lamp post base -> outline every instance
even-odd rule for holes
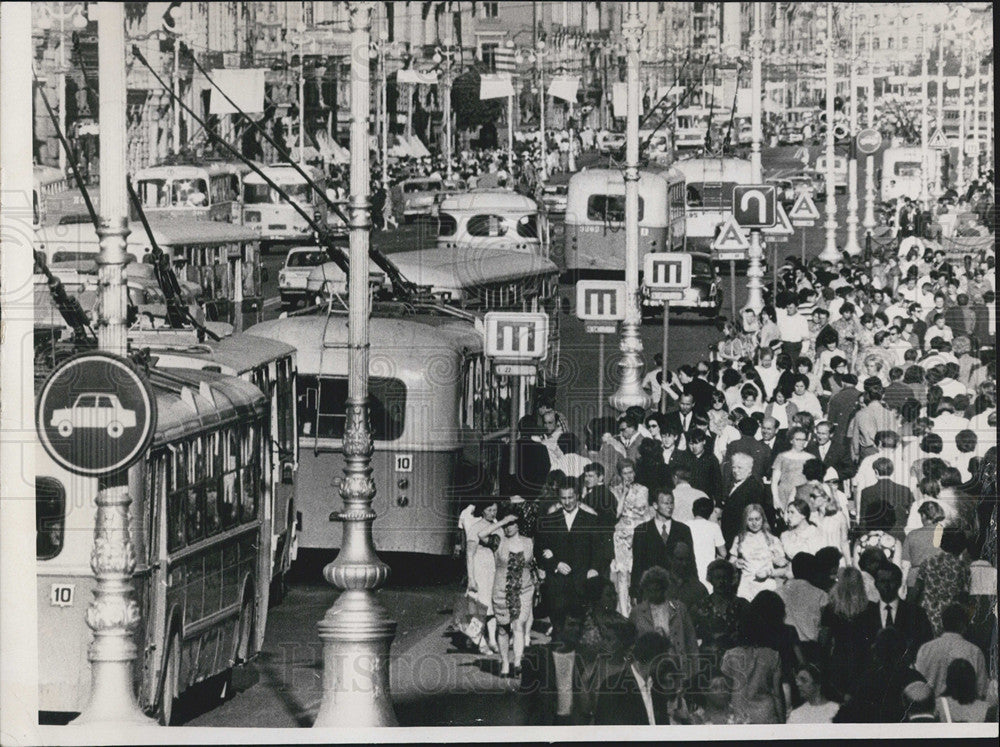
[[[638,327],[635,322],[627,321],[623,323],[620,347],[623,356],[619,364],[621,371],[621,379],[619,387],[609,399],[610,406],[619,412],[624,412],[628,407],[637,406],[647,409],[651,405],[652,399],[642,388],[641,383],[642,360],[640,355],[643,349]],[[668,360],[663,362],[664,367],[668,367]]]

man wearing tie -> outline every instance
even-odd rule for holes
[[[821,421],[816,424],[814,429],[816,452],[818,457],[827,468],[832,468],[840,472],[847,453],[843,443],[834,443],[832,436],[832,427],[828,421]]]
[[[875,614],[876,606],[872,604],[866,612],[873,639],[877,631],[884,628],[893,627],[899,632],[905,644],[904,662],[912,665],[921,646],[933,638],[933,632],[926,614],[920,606],[911,602],[899,599],[898,592],[903,582],[903,575],[901,569],[893,563],[886,563],[875,572],[875,584],[880,600],[877,606],[878,616],[876,620]]]
[[[678,446],[682,451],[687,449],[685,434],[693,427],[698,427],[707,430],[708,426],[707,419],[695,410],[695,398],[693,394],[683,393],[680,398],[678,406],[680,410],[666,415],[665,428],[675,428],[680,435]]]
[[[732,460],[733,485],[724,502],[720,524],[727,547],[731,546],[739,530],[741,520],[745,507],[755,503],[761,506],[770,525],[774,528],[776,517],[770,493],[761,480],[753,473],[754,459],[748,454],[740,452],[733,455]]]
[[[599,539],[601,533],[597,518],[591,513],[581,510],[576,479],[567,477],[557,485],[560,509],[540,518],[536,548],[538,564],[547,574],[541,589],[551,622],[556,630],[561,629],[567,609],[582,602],[586,579],[599,575],[597,568],[601,559]]]
[[[637,526],[634,531],[632,553],[633,557],[630,581],[630,594],[634,605],[639,597],[639,583],[645,571],[655,566],[669,570],[670,562],[675,546],[683,541],[689,548],[694,546],[689,526],[673,519],[674,497],[667,486],[658,488],[653,519]]]

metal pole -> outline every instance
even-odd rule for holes
[[[865,211],[863,222],[867,238],[865,242],[869,241],[876,224],[874,212],[875,192],[874,155],[866,155],[866,164]],[[874,71],[870,66],[867,90],[867,124],[868,128],[874,128]],[[869,66],[873,63],[869,59]]]
[[[507,125],[507,130],[508,140],[507,144],[508,156],[508,170],[510,173],[511,183],[513,183],[514,155],[514,142],[513,131],[514,109],[514,95],[508,97]]]
[[[598,355],[598,364],[599,368],[598,375],[598,392],[596,417],[600,417],[603,410],[604,400],[605,357],[605,334],[601,332],[598,336],[599,340]]]
[[[825,247],[819,258],[829,262],[838,262],[841,256],[836,243],[836,210],[834,176],[834,105],[835,91],[834,52],[834,29],[833,4],[829,1],[826,5],[827,35],[825,40],[826,46],[826,111],[827,119],[825,156],[826,160],[826,194]]]
[[[849,64],[850,108],[849,128],[851,141],[849,153],[848,170],[849,187],[847,221],[847,239],[843,250],[850,256],[860,255],[862,251],[857,235],[859,221],[858,212],[858,179],[856,141],[858,126],[857,77],[857,38],[855,5],[850,7],[850,15],[851,50]]]
[[[736,265],[735,260],[730,260],[729,264],[730,276],[730,290],[731,312],[733,322],[735,323],[737,319],[736,290]]]
[[[751,132],[752,136],[750,157],[752,182],[756,184],[762,183],[761,143],[762,137],[762,113],[761,98],[763,94],[762,71],[762,5],[754,2],[753,9],[753,29],[750,42],[751,56]]]
[[[778,246],[777,242],[772,242],[773,253],[772,255],[773,261],[772,284],[773,299],[776,303],[778,292]]]
[[[980,50],[977,45],[974,49],[974,63],[975,67],[973,77],[973,85],[974,89],[973,98],[973,110],[972,139],[975,144],[975,154],[973,157],[973,178],[978,178],[978,168],[981,155],[980,128],[979,120],[980,116],[980,91],[981,79],[980,75],[981,67]]]
[[[573,118],[574,110],[573,103],[569,102],[569,125],[568,129],[569,141],[568,164],[568,170],[572,173],[576,171],[576,165],[574,153],[574,135]]]
[[[67,64],[65,50],[65,20],[64,3],[60,0],[59,5],[59,47],[60,51],[59,70],[57,78],[58,90],[58,101],[60,125],[62,132],[66,134],[66,72]],[[60,139],[59,141],[58,150],[58,168],[65,173],[67,166],[67,155]]]
[[[543,50],[536,48],[535,53],[538,66],[539,86],[539,125],[540,145],[541,165],[539,171],[539,180],[543,182],[547,181],[547,173],[546,154],[547,148],[545,126],[545,98],[544,81]]]
[[[369,49],[373,2],[349,3],[351,48],[351,160],[349,308],[348,323],[348,391],[343,449],[346,463],[341,491],[344,508],[332,516],[343,523],[343,541],[337,558],[322,571],[326,581],[343,591],[317,626],[323,645],[323,694],[314,727],[354,727],[395,726],[397,722],[390,698],[389,653],[397,625],[378,601],[375,592],[388,579],[390,568],[377,557],[372,540],[372,524],[376,516],[372,504],[376,489],[372,476],[371,460],[373,443],[369,422],[368,390],[369,362],[369,237],[370,223],[368,132],[370,98]]]
[[[180,40],[179,36],[175,35],[172,40],[173,42],[173,71],[172,84],[174,96],[172,99],[172,122],[173,126],[172,151],[174,155],[179,154],[181,147],[180,122],[181,108],[179,103],[180,97],[180,77],[179,62]]]
[[[662,359],[661,376],[664,386],[666,385],[669,360],[668,350],[669,332],[669,309],[670,305],[668,300],[664,300],[662,332]],[[660,413],[665,413],[668,398],[665,394],[661,392],[659,407]]]
[[[936,113],[936,128],[943,131],[943,114],[944,92],[945,79],[944,72],[944,49],[945,23],[942,21],[938,28],[938,50],[937,73],[937,90]]]
[[[641,387],[642,352],[643,346],[639,331],[641,323],[639,276],[639,231],[638,218],[639,196],[639,139],[638,132],[641,101],[639,87],[639,50],[643,31],[638,2],[629,2],[627,18],[621,29],[627,44],[627,105],[625,191],[625,228],[626,250],[625,254],[626,310],[622,330],[620,349],[623,355],[619,365],[622,371],[619,388],[610,398],[611,407],[622,412],[634,404],[647,409],[651,399]]]
[[[963,44],[961,54],[961,69],[959,81],[959,132],[958,155],[956,182],[960,194],[965,191],[966,186],[965,169],[966,141],[967,136],[965,119],[966,109],[966,102],[965,85],[968,72],[968,62],[967,47]]]
[[[509,426],[510,430],[509,443],[509,463],[508,474],[512,476],[516,474],[516,456],[517,452],[516,445],[518,413],[518,402],[520,398],[520,376],[508,376],[508,390],[510,399],[509,408]]]
[[[127,470],[98,480],[93,551],[90,559],[96,582],[93,599],[85,617],[95,636],[88,650],[92,679],[90,698],[73,725],[155,725],[138,707],[133,690],[133,664],[138,652],[131,634],[140,621],[140,611],[134,598],[132,577],[136,560],[130,536],[130,503]],[[100,254],[98,258],[100,299],[97,333],[99,349],[121,356],[127,355],[125,257],[126,241],[128,234],[126,184],[126,96],[124,4],[102,2],[97,5],[99,15],[98,38],[100,165]]]
[[[452,108],[451,95],[451,47],[449,42],[444,53],[445,59],[443,94],[443,113],[444,139],[445,175],[446,181],[450,182],[452,178],[452,145],[451,112]]]
[[[920,198],[924,210],[928,210],[930,206],[929,182],[930,178],[929,127],[928,94],[928,81],[929,73],[926,41],[924,41],[921,50],[921,118],[920,123],[921,153],[921,163]],[[925,23],[922,30],[921,39],[927,39],[928,27]]]
[[[388,145],[389,123],[387,104],[387,73],[385,61],[386,47],[384,43],[379,44],[380,92],[379,98],[380,104],[381,120],[379,124],[381,144],[380,164],[381,174],[381,182],[384,189],[388,190],[389,181],[388,174]]]
[[[298,162],[302,165],[305,161],[304,154],[305,132],[305,122],[304,99],[305,81],[304,38],[300,33],[299,43],[300,70],[298,92],[299,124],[298,140],[299,152]]]

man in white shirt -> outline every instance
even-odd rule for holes
[[[694,557],[699,579],[711,593],[714,589],[707,579],[708,567],[713,560],[725,557],[726,545],[718,520],[721,510],[716,509],[711,498],[704,496],[695,500],[692,507],[692,519],[687,522],[692,536]],[[676,500],[677,491],[675,487],[674,495]]]
[[[776,315],[779,338],[782,344],[782,351],[790,356],[793,361],[802,355],[810,338],[810,332],[808,318],[805,314],[799,314],[797,302],[790,298],[783,309],[777,309]]]
[[[921,645],[916,657],[915,669],[922,674],[937,696],[941,695],[945,688],[948,665],[956,659],[961,658],[970,662],[976,672],[977,680],[977,695],[981,698],[985,695],[987,686],[987,671],[985,657],[981,649],[963,637],[969,622],[968,614],[960,604],[951,604],[942,611],[941,618],[943,633],[938,637]]]
[[[769,349],[762,349],[760,353],[759,362],[755,367],[756,371],[761,378],[761,382],[765,388],[765,398],[770,398],[777,383],[781,375],[781,371],[774,366],[774,353]]]
[[[679,466],[673,470],[673,484],[674,508],[673,517],[678,520],[687,524],[694,518],[693,508],[695,501],[701,498],[708,498],[707,494],[702,491],[692,487],[689,482],[690,476],[690,471],[687,467]]]

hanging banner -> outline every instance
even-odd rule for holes
[[[577,103],[577,93],[580,81],[579,78],[572,76],[557,76],[552,81],[548,90],[548,95],[554,98],[558,98],[573,103]]]
[[[430,85],[438,83],[438,75],[436,71],[423,72],[412,69],[402,69],[397,72],[397,83],[425,84]]]
[[[627,109],[627,84],[623,82],[614,82],[612,90],[613,113],[616,118],[622,118],[626,117]]]
[[[497,98],[505,98],[514,96],[514,90],[511,76],[508,72],[498,74],[481,74],[480,99],[485,100]]]
[[[211,76],[216,85],[245,113],[262,113],[264,109],[265,69],[217,69],[212,72]],[[238,112],[215,87],[211,87],[210,113],[218,115],[234,114]]]

